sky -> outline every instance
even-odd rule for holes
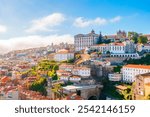
[[[111,34],[115,34],[119,29],[127,31],[134,31],[145,34],[150,34],[150,6],[149,8],[150,0],[0,0],[0,54],[5,53],[12,50],[29,48],[36,47],[44,46],[48,45],[52,43],[57,43],[64,42],[73,43],[73,38],[75,34],[82,33],[89,33],[93,28],[96,33],[102,32],[103,35]]]

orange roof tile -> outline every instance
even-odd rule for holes
[[[144,84],[150,87],[150,83],[146,83],[148,84]]]
[[[111,43],[115,46],[124,46],[124,43]]]
[[[131,68],[144,69],[150,69],[150,65],[137,65],[133,64],[129,64],[122,67],[125,68]]]
[[[74,76],[76,75],[72,76],[70,77],[72,78],[82,78],[79,76]]]
[[[1,78],[1,82],[6,82],[10,81],[10,78],[6,76],[5,76]]]

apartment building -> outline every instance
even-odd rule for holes
[[[144,73],[146,74],[141,74],[136,76],[135,78],[136,80],[135,81],[135,85],[133,87],[133,99],[136,100],[143,100],[148,98],[148,95],[150,95],[150,73]]]
[[[149,73],[150,71],[150,66],[148,65],[141,65],[130,64],[123,66],[122,71],[123,77],[123,81],[129,83],[135,82],[136,78],[135,80],[135,76],[140,74]]]
[[[74,59],[74,53],[64,49],[59,51],[54,55],[54,60],[57,61],[65,61],[70,59]]]

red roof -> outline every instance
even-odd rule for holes
[[[133,64],[129,64],[122,67],[125,68],[131,68],[144,69],[150,69],[150,65],[137,65]]]
[[[5,83],[11,80],[10,79],[10,78],[6,76],[5,76],[1,78],[1,82]]]

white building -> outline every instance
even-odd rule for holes
[[[69,80],[70,75],[62,75],[58,77],[61,79],[59,80],[63,81],[68,82]]]
[[[144,44],[143,50],[147,52],[150,52],[150,44]]]
[[[107,50],[111,52],[109,53],[119,53],[120,54],[125,53],[125,44],[121,43],[112,43],[108,44],[109,48],[108,49],[110,50]]]
[[[95,49],[103,53],[106,53],[108,51],[113,54],[119,54],[130,53],[134,53],[135,51],[135,44],[134,46],[133,42],[129,41],[126,41],[122,43],[116,43],[104,44],[100,44],[94,45],[90,47],[91,50],[95,50]]]
[[[18,90],[12,90],[8,91],[5,95],[5,99],[8,100],[18,100],[19,98],[19,94]]]
[[[138,53],[124,53],[120,54],[116,53],[117,54],[110,54],[111,57],[119,57],[132,58],[136,59],[140,57]]]
[[[115,74],[108,74],[108,77],[110,81],[121,81],[122,77],[122,75],[117,73],[113,73]]]
[[[64,49],[59,51],[54,55],[54,60],[57,61],[63,61],[71,59],[74,59],[74,53],[70,52],[67,50]]]
[[[5,87],[0,88],[0,100],[18,100],[19,98],[19,93],[18,89],[14,89],[14,88],[10,86],[10,87],[5,88],[7,87],[3,88]]]
[[[127,40],[123,42],[125,46],[125,53],[135,53],[136,51],[136,44],[133,44],[135,43],[131,40]]]
[[[137,65],[129,64],[124,66],[123,65],[122,71],[123,77],[123,81],[126,82],[130,83],[135,82],[135,76],[141,74],[147,73],[150,72],[150,66],[148,65]]]
[[[92,50],[97,49],[99,51],[103,53],[107,53],[108,50],[110,53],[121,53],[119,54],[125,53],[126,49],[125,48],[125,44],[123,43],[111,43],[109,44],[102,44],[94,45],[90,47]]]
[[[81,77],[79,76],[71,76],[69,80],[72,82],[76,83],[80,81],[81,81]]]
[[[74,66],[75,65],[69,64],[62,64],[59,66],[59,70],[63,70],[71,72],[73,70]]]
[[[86,34],[79,34],[74,36],[74,39],[75,51],[79,51],[85,49],[87,47],[89,47],[97,43],[99,35],[97,33],[96,35],[93,29],[91,32],[92,33]]]
[[[140,53],[141,51],[150,52],[150,44],[139,44],[137,45],[137,49]]]
[[[91,69],[86,67],[75,67],[72,72],[73,75],[79,75],[77,76],[87,77],[91,76]]]
[[[72,73],[64,70],[57,70],[56,72],[58,76],[62,76],[60,75],[67,76],[65,75],[70,76],[72,75]]]
[[[133,42],[127,41],[122,43],[117,43],[103,44],[94,45],[90,47],[91,50],[95,50],[95,49],[99,51],[104,54],[105,54],[109,51],[110,52],[110,56],[113,57],[126,57],[137,58],[140,56],[136,53],[135,52],[135,44],[134,46]]]

